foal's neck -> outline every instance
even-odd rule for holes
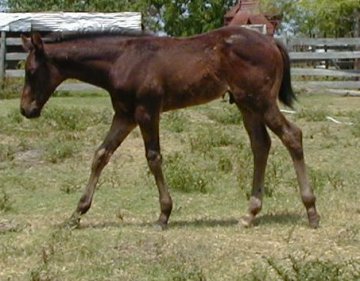
[[[119,49],[114,46],[110,46],[105,44],[97,44],[93,42],[85,41],[87,42],[73,42],[72,41],[48,45],[46,49],[49,58],[56,66],[65,79],[76,79],[107,89],[108,86],[109,72],[114,62],[119,54]]]

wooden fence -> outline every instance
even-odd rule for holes
[[[285,40],[292,63],[292,73],[294,86],[300,88],[315,88],[319,90],[338,89],[360,90],[360,69],[356,69],[360,60],[360,38],[319,38],[315,39],[309,38],[295,38],[290,40]],[[26,58],[26,53],[22,52],[21,41],[18,34],[14,37],[7,36],[7,32],[1,32],[0,59],[0,79],[7,77],[23,77],[24,73],[20,62]],[[81,83],[65,83],[59,86],[59,90],[74,91],[98,91],[99,88]]]
[[[343,89],[360,90],[360,70],[359,66],[360,58],[360,38],[294,38],[286,41],[286,43],[292,63],[292,70],[293,82],[295,86],[305,88],[315,88],[319,90],[324,89]]]

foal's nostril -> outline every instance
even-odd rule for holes
[[[20,111],[23,116],[27,116],[26,115],[25,109],[21,107],[20,110]]]
[[[40,109],[38,108],[33,108],[29,110],[27,110],[22,107],[20,109],[21,114],[27,118],[35,118],[40,116]]]
[[[37,108],[33,108],[29,113],[28,118],[35,118],[40,116],[40,109]]]

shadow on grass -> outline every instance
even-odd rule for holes
[[[232,218],[226,219],[207,219],[203,218],[205,219],[185,220],[170,221],[169,226],[170,228],[195,227],[230,227],[235,226],[238,224],[238,220]]]
[[[102,222],[81,222],[80,225],[77,229],[81,230],[82,229],[92,229],[90,228],[96,229],[115,228],[122,228],[126,223],[119,221],[104,221]]]
[[[201,218],[202,219],[186,220],[171,220],[168,226],[170,229],[175,228],[184,228],[188,227],[195,228],[204,228],[227,227],[233,227],[238,225],[239,221],[234,218],[221,219]],[[273,213],[261,215],[255,219],[255,226],[278,224],[283,225],[293,225],[295,224],[299,225],[305,222],[303,216],[298,213],[293,213],[285,212],[283,213]],[[131,222],[121,221],[107,220],[100,222],[86,222],[82,221],[77,229],[88,229],[92,228],[97,229],[113,228],[134,227],[153,227],[156,225],[156,221],[150,222]]]
[[[296,224],[300,225],[304,219],[304,218],[301,214],[297,213],[284,212],[282,213],[273,213],[261,215],[255,219],[255,225],[273,225],[273,224],[290,225]]]
[[[225,220],[217,219],[197,219],[195,220],[178,220],[170,221],[168,226],[170,229],[175,228],[193,227],[197,228],[218,227],[230,227],[238,225],[238,220],[234,219],[223,219]],[[81,230],[84,229],[92,229],[90,228],[97,229],[113,228],[134,227],[156,227],[156,222],[137,222],[115,221],[104,221],[102,222],[81,222],[79,227],[77,229]]]
[[[285,213],[273,213],[261,215],[255,219],[255,226],[268,225],[278,224],[283,225],[293,225],[295,224],[300,225],[304,221],[304,217],[301,214],[297,213],[283,212]],[[168,224],[170,228],[175,227],[175,228],[188,227],[199,227],[197,228],[206,227],[231,227],[239,225],[239,220],[233,218],[225,219],[203,219],[189,220],[184,220],[172,221]]]

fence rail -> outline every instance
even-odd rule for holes
[[[350,59],[359,59],[360,57],[360,51],[334,51],[328,52],[330,51],[326,52],[290,52],[290,57],[292,61],[305,61],[314,60],[312,61],[319,60],[329,60]]]
[[[344,89],[344,94],[351,90],[360,90],[360,38],[293,38],[285,41],[289,51],[289,55],[292,62],[292,71],[293,82],[296,87],[306,88],[329,89]],[[340,90],[336,93],[342,93]]]
[[[286,41],[286,43],[289,48],[291,48],[295,46],[326,46],[330,47],[339,46],[349,46],[349,45],[353,46],[360,45],[359,38],[292,38]]]
[[[292,63],[292,67],[291,71],[295,87],[310,88],[345,89],[360,90],[360,69],[355,69],[360,67],[360,53],[360,38],[294,38],[285,41],[289,51],[289,55]],[[20,37],[10,37],[6,38],[6,33],[1,31],[0,60],[0,79],[7,77],[24,77],[24,71],[18,68],[18,62],[22,61],[26,58],[27,54],[22,51],[21,45],[22,43]],[[65,83],[58,88],[59,90],[70,91],[99,91],[99,88],[83,83]],[[343,69],[344,64],[346,67],[351,69]]]
[[[325,76],[332,77],[338,77],[355,78],[359,78],[360,76],[360,70],[345,70],[329,69],[309,68],[305,68],[293,67],[291,70],[293,76],[318,76],[327,77]]]

